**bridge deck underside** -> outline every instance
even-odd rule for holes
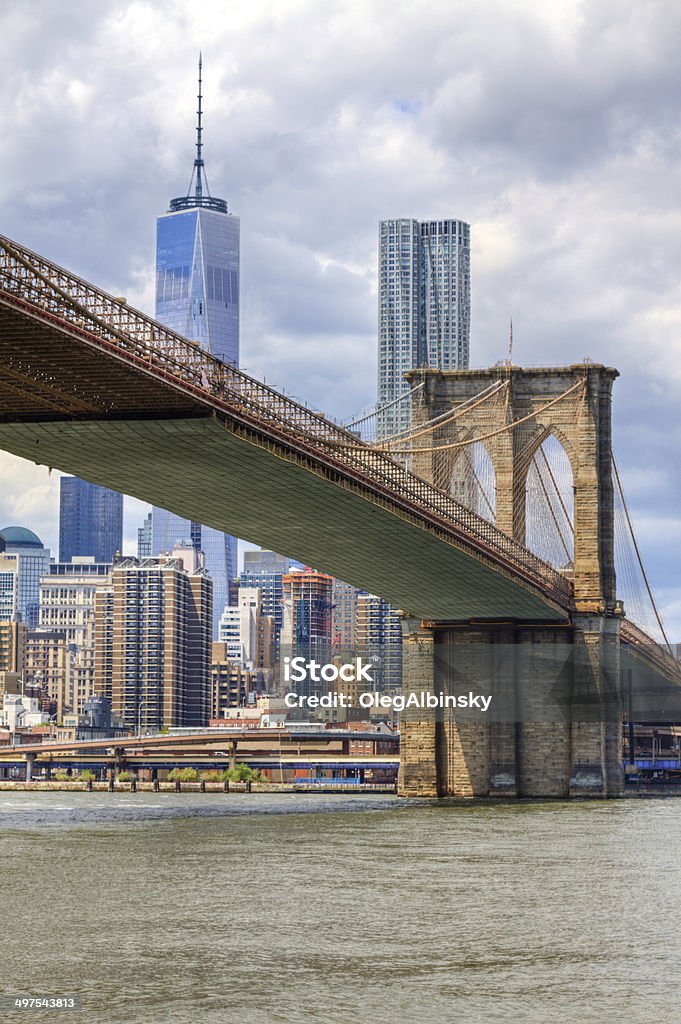
[[[430,619],[465,619],[473,617],[510,617],[529,620],[561,617],[533,595],[498,573],[415,525],[345,489],[232,434],[215,416],[201,419],[0,424],[0,448],[137,497],[272,549],[279,550],[358,586],[374,591],[415,615]]]
[[[167,415],[170,409],[186,416],[197,410],[195,401],[180,390],[162,386],[154,377],[132,367],[123,360],[107,355],[65,331],[61,331],[36,317],[26,315],[23,310],[9,307],[0,300],[0,419],[40,419],[63,415],[91,416],[130,413]]]
[[[19,456],[93,481],[291,556],[383,597],[414,615],[433,620],[492,618],[564,621],[567,613],[502,569],[475,556],[390,503],[379,503],[351,482],[330,478],[323,465],[316,465],[255,432],[246,437],[239,424],[182,390],[181,382],[173,384],[92,346],[83,338],[0,303],[0,447]]]

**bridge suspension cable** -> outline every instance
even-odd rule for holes
[[[410,454],[449,450],[465,447],[475,442],[481,442],[512,430],[543,413],[579,389],[585,390],[585,381],[580,379],[568,389],[538,409],[512,422],[481,435],[473,436],[467,439],[440,445],[435,445],[425,448],[409,449]],[[379,446],[375,446],[378,450],[382,450]]]
[[[481,404],[507,388],[508,381],[497,380],[476,395],[472,396],[456,407],[453,411],[449,410],[434,417],[426,423],[411,427],[386,435],[382,435],[380,439],[370,442],[372,446],[381,445],[399,441],[405,442],[432,431],[465,415]],[[413,388],[382,406],[378,406],[365,415],[352,421],[343,424],[343,428],[347,430],[377,418],[388,410],[408,401],[411,405],[411,397],[424,388],[425,384],[421,382]]]
[[[457,406],[453,411],[449,410],[434,417],[427,422],[381,438],[379,442],[381,446],[391,443],[406,443],[459,419],[468,414],[488,400],[494,397],[501,391],[507,389],[508,382],[499,380],[483,391]]]
[[[642,575],[645,587],[655,618],[658,627],[670,654],[674,656],[673,651],[668,639],[658,607],[654,597],[643,561],[624,493],[619,472],[613,452],[611,456],[614,479],[621,503],[628,534],[634,550],[638,567]]]
[[[481,435],[472,435],[467,439],[419,448],[410,447],[397,454],[416,454],[459,449],[487,440],[513,430],[551,408],[580,389],[585,395],[586,378],[580,378],[564,392],[552,399],[543,406],[520,418]],[[448,413],[435,419],[440,422],[430,421],[415,433],[410,430],[409,435],[394,441],[387,439],[369,445],[372,451],[390,453],[395,451],[395,445],[409,444],[417,436],[424,433],[431,433],[466,412],[470,412],[474,406],[469,406],[466,410],[459,412],[460,406],[452,414]],[[329,441],[330,445],[334,447],[366,449],[366,444],[341,441]],[[493,392],[482,397],[475,395],[477,405],[496,395],[506,386],[505,382],[499,382],[499,387]]]
[[[526,472],[521,461],[514,483],[513,502],[520,515],[524,514],[525,542],[529,548],[563,571],[572,569],[574,558],[574,529],[573,520],[574,498],[572,465],[565,449],[558,438],[551,432],[547,431],[540,441],[525,457]]]
[[[422,382],[417,385],[406,392],[387,403],[380,406],[376,405],[368,412],[348,422],[346,421],[341,424],[344,429],[349,430],[375,418],[380,414],[408,400],[410,401],[412,396],[419,391],[423,389],[424,383]]]
[[[494,397],[501,391],[505,391],[509,382],[498,379],[476,395],[467,399],[453,410],[449,410],[434,417],[427,422],[405,428],[390,434],[382,434],[379,439],[362,436],[362,443],[368,443],[379,451],[378,445],[385,446],[394,442],[405,443],[439,428],[466,415],[481,404]],[[348,430],[376,420],[373,433],[376,433],[376,423],[383,413],[402,404],[409,402],[409,412],[411,413],[411,397],[424,389],[425,383],[421,382],[407,392],[383,406],[377,407],[365,415],[352,421],[343,424],[343,429]],[[400,455],[407,454],[399,451]]]
[[[571,516],[567,508],[560,488],[557,482],[549,460],[547,457],[543,443],[537,450],[535,457],[539,455],[548,474],[555,494],[558,499],[565,521],[570,532],[574,539],[574,524]]]
[[[544,463],[549,472],[549,479],[555,483],[550,467],[542,446],[538,450],[533,459],[532,466],[536,474],[543,499],[540,508],[548,510],[550,521],[550,527],[552,527],[565,555],[567,566],[572,565],[574,557],[574,550],[569,545],[564,535],[552,498],[555,493],[564,508],[559,488],[555,485],[551,494],[544,472]],[[568,522],[572,529],[572,536],[574,539],[574,526]],[[537,457],[541,453],[543,463]],[[545,534],[552,531],[544,529]]]

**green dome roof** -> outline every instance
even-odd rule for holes
[[[43,547],[43,543],[37,535],[29,529],[18,526],[9,526],[0,531],[0,537],[8,545],[20,545],[38,547]]]

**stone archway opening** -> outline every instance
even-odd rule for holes
[[[525,545],[545,561],[562,571],[571,572],[574,567],[574,479],[570,459],[562,442],[551,432],[537,447],[528,465],[525,481]]]
[[[488,451],[482,442],[474,442],[459,451],[452,467],[448,490],[452,497],[462,505],[494,524],[496,523],[496,476],[492,460]]]

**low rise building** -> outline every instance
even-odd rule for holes
[[[255,693],[258,685],[258,676],[256,672],[244,667],[230,656],[230,644],[225,641],[217,641],[212,644],[211,680],[211,719],[223,718],[228,709],[237,708],[246,704],[251,693]]]
[[[87,701],[83,713],[71,713],[64,716],[63,723],[58,730],[59,734],[58,739],[88,740],[103,739],[109,737],[117,737],[129,735],[129,730],[125,727],[121,718],[113,714],[110,700],[106,697],[95,695]]]
[[[0,715],[0,725],[12,733],[42,725],[49,724],[49,716],[42,711],[41,701],[36,697],[30,697],[24,694],[4,693]]]

